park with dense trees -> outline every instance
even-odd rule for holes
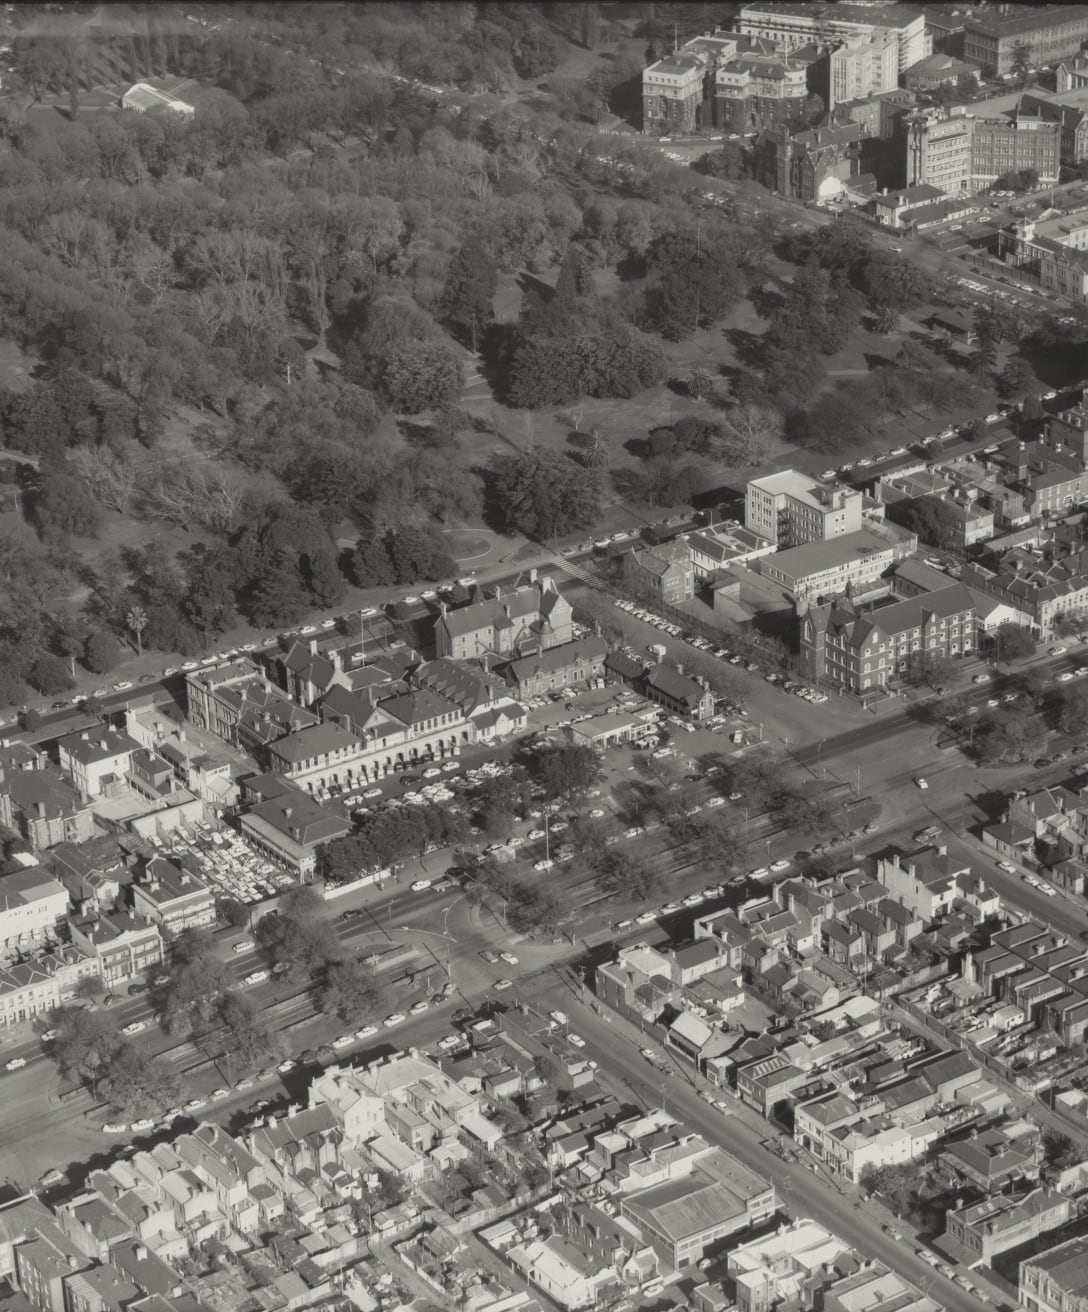
[[[63,692],[82,669],[106,675],[133,649],[196,655],[240,623],[274,629],[338,604],[345,590],[452,577],[445,530],[479,525],[543,540],[584,528],[618,499],[644,509],[688,503],[732,471],[754,470],[789,443],[822,451],[868,445],[908,411],[928,416],[1001,388],[1032,401],[1038,358],[1072,358],[1085,327],[1022,322],[1001,308],[979,312],[979,346],[969,361],[903,328],[942,292],[915,261],[874,247],[870,228],[849,217],[799,231],[766,212],[745,145],[709,149],[700,175],[640,137],[601,131],[625,118],[637,126],[639,73],[650,52],[702,29],[713,6],[669,5],[622,20],[580,3],[365,3],[338,10],[256,3],[207,7],[203,22],[168,24],[155,9],[133,10],[127,31],[54,6],[20,5],[0,121],[0,424],[7,453],[0,541],[0,694],[8,701]],[[190,78],[193,116],[120,113],[111,90],[159,76]],[[885,342],[848,381],[837,364],[871,341]],[[737,190],[711,206],[700,191],[710,180]]]

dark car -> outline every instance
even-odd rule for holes
[[[336,1052],[329,1044],[322,1044],[317,1051],[317,1057],[319,1061],[330,1062],[336,1060]]]
[[[317,1060],[317,1054],[315,1050],[311,1049],[306,1049],[301,1054],[299,1060],[305,1064],[314,1064]]]
[[[1038,769],[1042,769],[1047,767],[1052,764],[1052,758],[1046,757],[1039,757],[1034,762],[1034,767]]]
[[[340,922],[347,922],[356,919],[364,914],[363,910],[359,908],[353,908],[344,911],[339,917]]]
[[[129,996],[134,996],[148,992],[148,987],[146,984],[138,983],[130,984],[126,991]]]

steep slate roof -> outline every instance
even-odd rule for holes
[[[521,683],[537,674],[561,670],[581,661],[603,661],[608,649],[604,641],[594,634],[585,638],[546,649],[541,652],[513,660],[505,666],[505,670],[514,682]]]
[[[445,626],[451,637],[464,636],[485,629],[499,629],[510,626],[515,620],[535,617],[541,608],[540,589],[535,585],[444,612],[439,618],[439,623]]]
[[[380,703],[381,711],[406,725],[410,726],[458,712],[459,708],[447,698],[425,688],[405,693],[385,699]]]
[[[334,722],[326,722],[311,726],[276,740],[272,745],[272,749],[277,756],[290,763],[314,759],[324,754],[362,745],[360,737]]]
[[[706,691],[692,678],[664,664],[659,664],[645,673],[644,678],[645,684],[673,699],[690,704],[696,704],[701,701]]]

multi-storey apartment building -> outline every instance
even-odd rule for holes
[[[137,751],[138,745],[126,732],[101,727],[62,737],[58,743],[59,763],[84,799],[99,797],[112,788],[121,785],[130,767],[133,752]]]
[[[844,537],[861,529],[863,496],[859,490],[823,484],[795,470],[788,470],[749,481],[746,489],[745,516],[746,527],[783,548]]]
[[[1058,123],[1060,131],[1060,162],[1073,165],[1088,158],[1088,111],[1082,103],[1064,103],[1045,95],[1023,93],[1019,100],[1019,106],[1026,112],[1037,114],[1045,121]],[[1086,71],[1088,71],[1088,58],[1086,58]]]
[[[1061,124],[1033,111],[1019,109],[1009,117],[980,118],[975,121],[971,157],[972,187],[985,188],[1009,172],[1034,171],[1042,185],[1053,185],[1059,180],[1061,152]]]
[[[753,51],[745,53],[718,67],[714,79],[714,125],[728,132],[744,133],[766,129],[779,123],[797,120],[802,112],[808,92],[809,66],[807,62],[777,54],[764,54]]]
[[[975,118],[960,112],[946,116],[940,111],[928,110],[914,113],[904,118],[905,132],[903,139],[906,153],[906,182],[908,186],[923,185],[931,186],[946,194],[970,190],[973,169],[972,158]]]
[[[803,599],[798,605],[801,633],[801,661],[809,679],[825,681],[858,693],[886,687],[903,673],[912,654],[954,657],[970,653],[976,646],[977,615],[974,598],[961,583],[934,592],[881,606],[860,608],[844,596],[828,604],[809,606]]]
[[[55,938],[58,924],[67,913],[69,897],[66,888],[43,867],[35,865],[0,876],[0,956],[8,957],[29,952]]]
[[[1036,65],[1048,64],[1078,54],[1088,37],[1088,10],[1080,4],[1052,5],[1003,4],[998,6],[971,10],[963,20],[964,34],[963,57],[978,66],[985,76],[1000,76],[1011,72],[1018,47],[1026,47],[1030,63]]]
[[[691,134],[703,125],[706,68],[703,62],[691,54],[680,52],[659,60],[644,70],[642,92],[643,116],[643,131],[665,134]]]
[[[898,34],[894,29],[879,27],[866,34],[856,34],[847,38],[837,49],[832,50],[829,61],[829,109],[846,101],[862,99],[898,88],[899,70],[899,45]]]
[[[925,16],[922,8],[904,4],[886,4],[874,7],[844,3],[827,6],[765,0],[745,5],[736,21],[738,31],[748,36],[764,38],[790,50],[815,42],[819,44],[859,37],[868,38],[880,27],[894,31],[897,46],[898,71],[902,71],[927,54]]]

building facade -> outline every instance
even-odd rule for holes
[[[897,88],[899,75],[899,47],[898,34],[894,29],[877,27],[870,34],[850,36],[830,54],[829,67],[830,102],[827,109],[846,101],[863,99]]]
[[[810,543],[760,558],[757,566],[759,573],[777,583],[794,597],[811,599],[842,594],[849,586],[854,593],[867,591],[878,585],[885,572],[915,553],[918,543],[915,535],[890,528],[879,534],[873,529],[866,527],[847,535],[827,541]]]
[[[893,30],[896,39],[898,71],[903,71],[927,53],[925,15],[920,7],[892,4],[871,7],[841,3],[825,7],[802,3],[777,3],[773,0],[744,5],[736,21],[737,30],[744,34],[772,41],[788,50],[814,43],[820,44],[860,37],[869,38],[878,27]]]
[[[906,156],[905,178],[908,186],[929,185],[946,194],[970,190],[973,173],[972,159],[975,118],[961,112],[945,116],[939,110],[914,112],[903,120],[905,127],[903,139]]]
[[[624,583],[638,595],[648,595],[665,604],[678,605],[694,596],[695,570],[691,551],[682,539],[650,549],[633,549],[624,555]]]
[[[1044,289],[1083,303],[1088,303],[1088,209],[1063,215],[1058,219],[1020,220],[998,234],[998,254],[1005,262],[1017,268],[1021,275],[1032,278]]]
[[[1019,47],[1027,48],[1030,65],[1044,65],[1077,55],[1088,38],[1088,11],[1081,4],[1037,6],[1032,9],[1024,5],[1000,6],[992,10],[970,12],[964,20],[964,38],[963,57],[978,66],[985,76],[1001,76],[1010,73]]]
[[[748,133],[799,120],[808,94],[808,64],[779,55],[766,55],[751,53],[725,63],[716,70],[714,82],[714,126],[731,133]]]
[[[1009,117],[976,119],[974,127],[971,160],[972,187],[978,189],[987,187],[1009,172],[1035,171],[1042,186],[1055,184],[1059,181],[1061,152],[1061,124],[1055,121],[1048,121],[1037,113],[1019,111]]]
[[[860,491],[851,488],[827,486],[793,469],[749,481],[746,488],[745,523],[747,528],[781,547],[790,547],[844,537],[861,529],[863,496]]]
[[[1088,1237],[1081,1236],[1059,1245],[1020,1263],[1019,1278],[1019,1304],[1030,1312],[1079,1312],[1088,1300]]]
[[[966,587],[957,584],[935,592],[878,607],[857,608],[847,597],[822,605],[799,604],[802,667],[813,682],[823,680],[857,694],[884,688],[903,674],[913,654],[954,658],[972,653],[977,645],[977,619],[974,599]]]
[[[706,69],[701,61],[689,54],[677,53],[657,61],[643,71],[642,86],[643,131],[649,133],[687,135],[695,132],[703,125]]]

